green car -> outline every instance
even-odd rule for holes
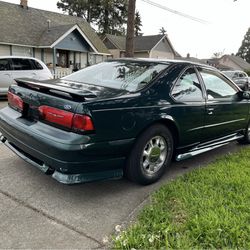
[[[0,123],[1,141],[23,159],[40,169],[62,183],[69,184],[87,182],[96,180],[120,178],[124,175],[131,180],[141,184],[149,184],[158,180],[164,173],[165,169],[169,167],[172,159],[181,160],[221,146],[235,140],[244,143],[250,143],[250,93],[239,89],[232,81],[215,69],[206,65],[195,64],[190,62],[143,59],[122,59],[112,60],[88,67],[61,79],[41,82],[28,79],[17,79],[17,85],[10,86],[8,94],[8,106],[0,111]]]

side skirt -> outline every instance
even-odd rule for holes
[[[201,145],[197,146],[186,153],[177,154],[175,159],[178,161],[184,160],[202,153],[208,152],[209,151],[220,147],[226,145],[231,142],[236,140],[241,139],[245,136],[241,134],[233,134],[235,135],[225,137],[223,138],[219,141],[213,141],[209,143],[203,144],[199,144]]]

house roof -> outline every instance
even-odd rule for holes
[[[167,36],[168,35],[151,35],[149,36],[140,36],[134,37],[134,48],[135,52],[144,51],[148,51],[152,50],[164,37],[168,42],[168,43],[173,51],[176,55],[176,56],[179,55],[174,49],[170,41]],[[109,43],[105,42],[105,39],[109,39],[107,40],[112,43],[116,48],[117,49],[122,50],[124,51],[126,47],[126,37],[124,36],[120,36],[107,34],[103,40],[106,45],[109,49],[113,49],[114,48],[110,47]]]
[[[243,70],[249,70],[250,68],[250,64],[240,57],[233,55],[225,55],[221,57],[220,62],[221,64],[225,64],[223,63],[223,59],[227,58],[232,61],[236,64]]]
[[[202,63],[200,64],[205,63],[207,62],[204,62],[204,60],[196,58],[197,57],[192,57],[188,56],[190,57],[182,57],[179,59],[186,61],[187,61],[198,63]]]
[[[68,31],[73,27],[75,26],[73,25],[61,25],[59,26],[52,27],[48,30],[47,28],[42,34],[41,37],[38,41],[38,45],[41,46],[49,46],[53,44],[59,37],[61,37]]]
[[[26,46],[32,46],[36,47],[41,46],[50,46],[71,28],[75,25],[79,27],[83,34],[87,37],[89,41],[99,53],[105,53],[109,54],[109,52],[95,32],[83,18],[37,9],[33,8],[23,8],[19,5],[0,1],[0,43],[21,45]],[[48,20],[50,20],[50,32],[48,32]]]

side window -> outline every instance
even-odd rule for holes
[[[238,72],[236,72],[235,74],[234,72],[233,79],[234,79],[239,77]]]
[[[218,99],[226,99],[230,98],[231,99],[237,92],[237,90],[233,88],[227,80],[227,79],[222,76],[220,76],[215,73],[203,70],[200,71],[202,72],[200,72],[204,82],[206,88],[207,96],[209,100]]]
[[[200,84],[196,73],[194,69],[195,68],[189,68],[182,74],[180,78],[177,82],[172,90],[172,97],[177,101],[184,102],[188,101],[192,102],[201,101],[203,100],[201,85]]]
[[[246,76],[243,72],[239,72],[239,77],[242,78],[246,77]]]
[[[8,59],[0,59],[0,71],[5,71],[10,70],[10,65]]]
[[[29,59],[30,62],[33,67],[34,70],[43,70],[43,68],[41,64],[37,61],[32,59]]]
[[[14,70],[33,70],[33,68],[29,60],[30,59],[14,58],[12,59],[13,69]]]

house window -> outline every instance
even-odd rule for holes
[[[29,47],[13,46],[12,47],[12,54],[15,56],[33,56],[33,49]]]

